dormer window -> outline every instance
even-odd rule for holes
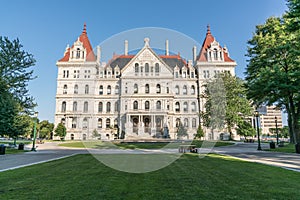
[[[76,58],[80,58],[80,50],[81,49],[77,48],[76,53]]]
[[[137,62],[135,65],[135,73],[138,73],[139,71],[139,64]]]
[[[218,54],[217,49],[214,49],[213,54],[214,56],[214,60],[218,60]]]

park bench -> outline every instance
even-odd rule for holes
[[[179,153],[187,153],[185,152],[197,153],[197,150],[196,145],[180,145],[178,149]]]

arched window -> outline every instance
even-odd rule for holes
[[[76,128],[77,126],[77,118],[75,117],[73,117],[72,122],[72,128]]]
[[[89,94],[89,85],[85,85],[85,94]]]
[[[114,120],[114,128],[118,128],[118,119],[116,117]]]
[[[196,128],[196,118],[193,118],[192,121],[192,127],[195,128]]]
[[[191,104],[191,110],[192,112],[196,112],[196,104],[197,103],[193,102]]]
[[[179,72],[177,70],[175,73],[175,78],[179,78]]]
[[[115,103],[115,112],[118,112],[119,110],[119,104],[117,100]]]
[[[78,86],[77,83],[74,87],[74,94],[78,94]]]
[[[160,84],[157,84],[156,89],[156,93],[161,93],[161,88]]]
[[[214,57],[214,60],[217,60],[217,55],[218,57],[217,53],[217,49],[214,49],[213,53]]]
[[[103,85],[100,85],[99,88],[99,95],[103,95]]]
[[[147,62],[145,65],[145,73],[149,73],[149,64]]]
[[[191,78],[195,78],[195,73],[193,72],[191,72]]]
[[[178,85],[176,85],[175,88],[175,94],[178,95],[180,94],[180,90]]]
[[[115,88],[115,94],[119,94],[119,85],[116,85]]]
[[[194,95],[195,93],[195,86],[193,84],[191,87],[191,95]]]
[[[64,102],[66,101],[62,102],[61,112],[66,112],[66,102]]]
[[[81,49],[77,48],[76,53],[76,58],[80,58],[80,50]]]
[[[181,103],[177,102],[175,104],[175,112],[180,112],[180,104]]]
[[[146,84],[145,87],[145,93],[149,93],[150,91],[150,89],[149,84]]]
[[[169,94],[169,87],[166,88],[167,94]]]
[[[99,102],[98,107],[98,112],[100,112],[98,113],[103,112],[103,103],[101,102]]]
[[[157,62],[155,65],[155,73],[159,73],[160,69],[159,64]]]
[[[111,103],[109,102],[107,102],[106,107],[106,112],[111,112]]]
[[[184,120],[184,127],[188,127],[188,119],[186,117]]]
[[[178,117],[176,120],[176,127],[179,127],[181,123],[181,121]]]
[[[107,95],[110,95],[111,93],[111,86],[109,84],[107,87]]]
[[[107,129],[110,128],[110,119],[106,119],[106,127]]]
[[[138,93],[138,85],[136,84],[134,84],[134,93]]]
[[[138,103],[139,102],[135,101],[133,103],[133,109],[136,110],[138,109]]]
[[[77,102],[75,102],[77,101],[73,102],[73,111],[76,112],[77,110]]]
[[[161,110],[161,101],[157,101],[156,104],[156,108],[157,110]]]
[[[135,63],[135,73],[138,73],[139,71],[139,64],[137,63]]]
[[[100,128],[102,128],[102,119],[100,118],[99,117],[97,127]]]
[[[186,95],[187,93],[187,86],[185,84],[183,87],[183,94]]]
[[[149,110],[150,109],[150,105],[149,101],[145,101],[145,110]]]
[[[128,91],[128,87],[125,87],[125,92],[127,95]]]
[[[183,110],[184,112],[188,112],[188,103],[186,102],[184,102],[183,106]]]
[[[67,94],[67,85],[64,85],[63,88],[63,94]]]
[[[82,128],[85,129],[88,127],[88,119],[86,118],[83,119]]]
[[[88,102],[84,102],[84,108],[83,112],[86,112],[84,113],[88,112]]]

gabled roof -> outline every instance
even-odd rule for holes
[[[197,61],[204,62],[208,62],[207,57],[207,50],[210,46],[215,40],[214,36],[211,33],[210,27],[208,24],[207,29],[206,38],[205,38],[203,43],[199,54],[197,58]],[[228,54],[228,52],[224,52],[224,61],[227,62],[236,62],[230,58]],[[222,48],[221,45],[220,48]]]
[[[159,55],[159,59],[160,57],[169,67],[173,69],[174,68],[177,66],[180,68],[184,67],[182,66],[187,66],[187,64],[185,60],[181,58],[182,57],[178,54],[179,55]],[[122,69],[136,56],[134,55],[114,55],[112,59],[107,63],[106,67],[110,66],[113,68],[117,66],[121,69]]]
[[[96,57],[93,51],[93,49],[88,38],[86,28],[86,24],[84,24],[84,27],[82,32],[78,39],[83,45],[87,52],[86,52],[87,54],[86,61],[96,61]],[[58,61],[61,62],[69,61],[70,55],[70,49],[74,47],[74,45],[73,44],[71,48],[67,48],[63,58]]]

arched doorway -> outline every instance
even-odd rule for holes
[[[160,117],[156,117],[156,121],[155,119],[156,123],[156,133],[157,137],[161,137],[162,135],[162,130],[163,132],[162,125],[162,118]]]
[[[137,133],[138,132],[138,128],[139,122],[138,118],[134,117],[136,118],[133,118],[133,133]]]
[[[74,134],[71,134],[71,140],[74,140]]]
[[[83,140],[86,140],[87,135],[85,134],[83,134]]]
[[[145,133],[149,133],[150,134],[151,133],[150,122],[151,122],[150,117],[144,117],[144,131]]]

